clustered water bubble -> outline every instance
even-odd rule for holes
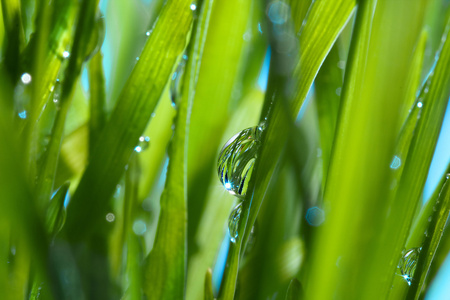
[[[264,121],[261,125],[245,129],[236,134],[229,140],[225,144],[222,149],[218,159],[218,175],[221,182],[225,189],[231,194],[243,200],[247,192],[254,165],[257,158],[257,153],[260,145],[261,135],[265,127]],[[228,230],[231,242],[235,243],[238,237],[239,222],[242,211],[242,202],[240,202],[232,211],[229,217],[228,224]]]

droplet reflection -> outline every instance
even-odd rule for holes
[[[239,203],[233,210],[230,214],[228,221],[228,232],[230,236],[230,241],[234,243],[235,243],[238,237],[239,233],[238,234],[239,228],[239,223],[242,211],[242,203]]]

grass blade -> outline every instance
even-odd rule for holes
[[[212,270],[209,268],[206,273],[205,275],[204,294],[204,300],[214,300],[213,292],[212,287]]]
[[[286,300],[297,300],[301,299],[301,297],[302,291],[300,282],[295,278],[293,279],[292,279],[290,283],[287,291]]]
[[[267,127],[262,136],[262,146],[259,157],[255,165],[252,178],[249,184],[249,191],[254,188],[253,195],[244,201],[239,230],[239,236],[244,237],[231,246],[228,258],[228,265],[224,275],[223,289],[219,299],[231,299],[234,295],[240,253],[244,247],[242,243],[247,241],[251,227],[254,223],[266,191],[267,187],[276,165],[277,159],[287,139],[289,123],[297,114],[322,63],[341,30],[348,19],[355,5],[354,1],[347,0],[341,1],[325,1],[315,1],[306,18],[306,22],[300,32],[300,50],[299,59],[294,68],[293,75],[298,84],[294,92],[294,100],[290,105],[289,109],[285,106],[286,96],[283,92],[286,87],[281,84],[287,74],[278,74],[277,66],[291,63],[283,60],[276,61],[272,60],[269,80],[274,85],[268,87],[265,104],[261,117],[262,121],[270,109],[271,111],[267,121]],[[273,96],[277,97],[271,108],[270,104]],[[282,50],[274,47],[275,51]]]
[[[425,287],[425,281],[428,275],[430,267],[435,255],[443,234],[444,228],[450,213],[450,190],[448,182],[449,175],[446,175],[447,179],[436,202],[435,211],[432,215],[428,230],[428,235],[425,239],[417,264],[415,272],[415,277],[409,290],[408,295],[408,299],[418,299],[420,298]]]
[[[100,51],[94,55],[89,63],[88,71],[89,73],[89,81],[90,103],[89,134],[89,150],[92,156],[95,145],[106,122],[106,110],[105,81],[103,71],[103,65],[102,61],[103,57]]]
[[[145,288],[144,292],[148,299],[183,299],[185,294],[186,269],[187,261],[187,230],[186,226],[187,210],[187,179],[186,175],[187,149],[187,139],[189,128],[189,114],[191,110],[195,92],[195,87],[198,77],[205,38],[212,6],[214,0],[206,0],[202,6],[198,23],[196,23],[194,37],[190,45],[189,58],[186,73],[180,99],[174,124],[175,130],[169,149],[169,162],[165,187],[160,200],[161,208],[154,245],[147,259],[145,267]]]
[[[141,55],[119,98],[116,106],[98,141],[89,163],[69,206],[67,222],[67,229],[71,238],[75,241],[89,234],[95,226],[102,220],[101,216],[106,214],[106,204],[112,195],[132,152],[150,117],[163,91],[177,59],[185,47],[186,40],[193,18],[193,14],[189,6],[192,2],[185,0],[171,0],[166,3]],[[83,219],[83,223],[78,222]]]

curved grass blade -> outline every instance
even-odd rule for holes
[[[195,92],[195,87],[198,77],[208,24],[213,0],[206,0],[201,7],[200,17],[196,23],[194,37],[190,44],[189,58],[186,73],[190,76],[185,76],[177,115],[174,123],[175,127],[174,134],[169,149],[169,162],[165,187],[161,197],[160,204],[161,208],[154,245],[146,261],[144,272],[145,283],[144,292],[148,299],[183,299],[185,294],[186,269],[187,261],[186,233],[187,203],[187,179],[186,175],[187,149],[187,139],[189,128],[189,119]]]
[[[187,0],[171,0],[166,3],[141,55],[119,98],[116,106],[98,141],[89,163],[69,206],[67,224],[68,236],[74,241],[88,235],[102,219],[101,215],[106,214],[106,204],[112,195],[132,152],[150,117],[163,91],[177,59],[185,47],[186,39],[191,27],[193,13],[189,6],[191,2]]]
[[[350,0],[336,1],[324,1],[315,1],[307,16],[306,21],[300,32],[300,50],[299,59],[296,63],[292,75],[298,85],[295,86],[294,97],[295,101],[289,104],[289,108],[286,107],[284,91],[285,86],[281,85],[282,80],[278,74],[277,66],[281,61],[271,62],[271,69],[269,79],[273,86],[269,86],[266,95],[265,107],[260,117],[263,121],[270,107],[271,111],[266,123],[267,127],[263,133],[262,140],[261,154],[256,162],[253,173],[254,175],[249,184],[249,189],[253,191],[250,202],[250,193],[246,195],[248,201],[244,201],[239,230],[239,236],[244,237],[231,246],[228,258],[228,265],[224,275],[223,290],[218,299],[232,299],[234,295],[240,254],[243,249],[243,241],[247,241],[251,227],[254,223],[258,213],[268,185],[275,168],[277,160],[286,141],[290,122],[297,114],[322,63],[341,30],[350,16],[356,3]],[[272,97],[276,97],[271,108]]]

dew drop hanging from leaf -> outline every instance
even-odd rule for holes
[[[258,150],[260,143],[260,139],[263,128],[261,126],[257,126],[245,129],[233,136],[224,146],[218,158],[218,172],[219,178],[225,189],[229,191],[230,193],[239,197],[244,197],[247,191],[249,182],[251,177]]]
[[[228,232],[230,237],[230,241],[234,243],[235,243],[238,238],[239,224],[242,211],[242,203],[240,203],[236,205],[236,206],[230,214],[228,221]]]
[[[419,256],[421,248],[414,248],[407,250],[401,257],[399,266],[401,273],[402,277],[407,281],[408,285],[411,285]]]
[[[187,55],[183,55],[175,71],[172,76],[170,84],[170,91],[169,89],[171,101],[174,108],[177,108],[178,103],[181,96],[182,82],[183,77],[185,70],[186,63],[188,58]]]

